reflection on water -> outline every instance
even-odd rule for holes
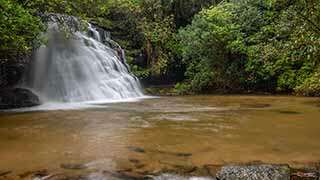
[[[293,164],[306,163],[320,160],[320,130],[320,118],[319,99],[295,97],[220,96],[199,96],[195,97],[172,97],[156,99],[148,99],[138,102],[111,104],[79,110],[79,109],[33,112],[4,112],[0,114],[0,169],[8,169],[18,171],[41,169],[59,169],[62,163],[82,163],[87,167],[108,170],[133,168],[140,171],[156,171],[170,166],[185,167],[201,166],[207,164],[221,164],[233,162],[261,161],[269,163],[286,163]]]

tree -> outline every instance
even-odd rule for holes
[[[43,26],[39,18],[34,16],[28,11],[26,10],[20,5],[11,0],[0,0],[0,22],[1,20],[0,29],[0,46],[1,56],[5,56],[11,53],[15,53],[14,54],[19,52],[23,53],[32,50],[33,46],[39,39],[39,33],[43,30]]]
[[[194,19],[191,25],[179,31],[180,46],[183,59],[183,62],[187,64],[187,69],[186,73],[187,81],[184,85],[178,84],[178,89],[183,92],[207,92],[211,90],[233,90],[237,88],[241,88],[241,79],[243,72],[243,59],[241,53],[243,45],[243,38],[240,30],[240,26],[234,23],[236,4],[227,3],[220,6],[212,7],[201,12]]]

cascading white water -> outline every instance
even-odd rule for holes
[[[138,79],[132,75],[123,60],[121,53],[105,45],[102,41],[106,39],[89,23],[88,32],[74,31],[68,39],[64,33],[55,21],[48,24],[48,31],[46,35],[48,39],[48,43],[40,48],[35,55],[34,62],[31,67],[29,78],[27,81],[27,86],[39,94],[43,101],[66,102],[101,101],[112,101],[143,96]]]

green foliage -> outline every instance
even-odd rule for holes
[[[27,0],[16,0],[26,8],[30,9],[39,13],[58,13],[76,16],[84,18],[89,18],[96,17],[104,13],[108,10],[105,6],[106,0],[71,0],[73,1],[67,0],[31,0],[33,1]]]
[[[42,25],[39,18],[36,17],[31,14],[20,5],[11,0],[0,0],[0,19],[1,23],[0,26],[0,50],[2,55],[10,53],[24,53],[31,50],[34,44],[39,40],[38,37],[39,33],[44,29]]]
[[[145,53],[147,62],[146,63],[148,69],[150,69],[151,74],[155,76],[165,74],[171,61],[173,61],[172,50],[172,44],[174,44],[174,29],[173,18],[170,16],[163,16],[161,10],[161,6],[159,3],[160,1],[149,0],[147,1],[143,1],[143,5],[142,14],[144,14],[142,19],[141,28],[143,32],[144,38],[145,43],[144,44]],[[154,15],[149,17],[148,14]]]
[[[131,69],[134,74],[141,79],[146,79],[151,76],[151,71],[148,69],[144,69],[136,65],[133,65]]]
[[[191,23],[193,16],[204,8],[206,8],[212,5],[214,5],[218,4],[221,0],[177,0],[172,0],[170,1],[162,1],[163,5],[166,9],[166,13],[174,16],[174,20],[176,27],[182,27],[187,25]]]
[[[295,90],[298,94],[306,96],[320,96],[320,72],[318,71],[317,71],[310,77],[305,79],[303,83],[295,88]]]
[[[189,90],[193,92],[204,92],[212,89],[227,90],[236,89],[241,83],[241,69],[243,65],[241,56],[243,45],[243,38],[240,30],[240,26],[233,22],[235,18],[233,12],[236,8],[235,4],[227,3],[221,6],[213,7],[207,10],[205,10],[195,17],[192,23],[193,24],[179,31],[180,49],[183,58],[183,62],[187,64],[187,68],[186,75],[187,79],[186,83],[190,89]]]
[[[39,34],[44,28],[36,13],[61,13],[80,17],[110,31],[113,38],[126,50],[127,58],[133,72],[143,80],[162,79],[173,79],[170,81],[185,80],[176,84],[176,91],[181,94],[202,93],[207,93],[219,91],[227,92],[260,91],[296,92],[305,95],[319,95],[320,90],[319,86],[320,36],[320,2],[315,0],[231,0],[227,1],[215,0],[172,0],[168,1],[160,0],[74,0],[70,1],[62,0],[0,0],[0,51],[10,51],[25,52],[31,50],[34,44],[39,42]]]
[[[21,9],[32,14],[43,13],[58,13],[71,15],[80,17],[85,20],[92,22],[112,32],[112,37],[126,50],[128,61],[136,75],[147,79],[153,77],[168,76],[182,72],[181,67],[180,57],[177,53],[177,42],[176,35],[177,27],[183,26],[190,22],[194,14],[198,12],[203,8],[218,2],[215,0],[188,1],[176,0],[169,1],[157,0],[74,0],[70,1],[62,0],[10,0],[21,7]],[[40,21],[34,21],[34,25],[39,25]],[[35,35],[40,32],[34,31]],[[141,56],[140,60],[136,59]]]
[[[190,91],[197,92],[216,91],[221,89],[230,90],[239,90],[286,91],[290,91],[307,89],[308,84],[313,83],[311,87],[318,87],[316,83],[314,72],[319,66],[320,53],[320,33],[319,29],[320,25],[320,2],[312,1],[264,0],[257,1],[251,0],[241,0],[228,3],[222,3],[215,7],[202,11],[199,15],[195,16],[191,25],[179,31],[180,43],[181,50],[184,61],[188,67],[186,73],[187,78],[185,82]],[[212,75],[208,75],[210,71]]]
[[[259,86],[259,84],[272,84],[271,89],[275,89],[279,91],[292,91],[309,77],[318,66],[319,57],[319,34],[314,29],[313,24],[310,24],[309,21],[299,15],[306,13],[307,9],[301,9],[301,1],[294,3],[287,1],[283,1],[281,2],[287,6],[281,6],[278,4],[271,4],[271,6],[263,5],[265,6],[264,15],[259,19],[264,19],[265,24],[262,24],[259,31],[251,35],[249,39],[254,41],[250,47],[249,45],[247,70],[252,78],[248,80],[248,83],[254,84],[254,86]],[[307,17],[313,19],[315,18],[311,15]],[[314,15],[319,17],[319,15]]]
[[[176,36],[177,28],[189,22],[194,14],[201,10],[201,8],[206,7],[211,4],[216,3],[214,0],[190,1],[174,0],[170,1],[156,0],[140,0],[135,2],[133,7],[127,14],[134,12],[134,16],[130,15],[128,19],[131,17],[136,17],[128,21],[130,22],[134,22],[134,24],[124,26],[131,29],[129,31],[124,29],[124,32],[129,33],[134,32],[132,37],[125,40],[125,41],[130,43],[126,47],[129,58],[128,62],[132,65],[133,72],[140,77],[144,79],[149,79],[153,77],[173,76],[171,75],[179,76],[182,66],[180,60],[180,56],[177,49],[178,44]],[[136,57],[142,54],[144,55],[143,63],[136,63]],[[128,20],[122,19],[118,24],[127,24]],[[133,43],[128,39],[135,39]],[[124,10],[119,11],[124,13]],[[138,68],[134,66],[140,66]]]
[[[101,27],[105,28],[105,29],[110,31],[112,38],[120,44],[126,51],[127,62],[132,65],[132,68],[136,70],[141,69],[141,67],[137,68],[133,68],[134,64],[133,63],[134,59],[140,55],[142,51],[144,40],[143,33],[141,27],[141,18],[139,15],[140,10],[138,5],[138,1],[128,0],[111,0],[104,4],[104,8],[105,12],[99,16],[92,19],[92,21],[97,23]]]

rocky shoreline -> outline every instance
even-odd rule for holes
[[[112,171],[92,169],[82,164],[60,164],[61,172],[45,170],[29,171],[23,173],[17,174],[11,171],[0,171],[0,180],[76,180],[110,180],[108,179],[117,180],[173,180],[201,179],[208,180],[320,180],[320,169],[316,166],[297,169],[292,168],[288,165],[284,164],[266,164],[253,162],[253,163],[227,165],[205,165],[201,167],[177,167],[169,169],[163,169],[157,172],[141,172],[131,169],[125,169]]]

